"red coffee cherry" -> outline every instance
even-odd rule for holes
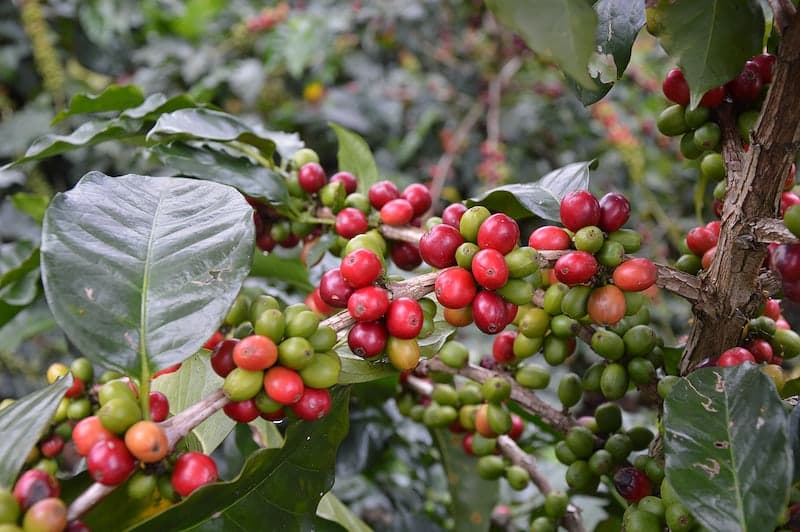
[[[167,397],[162,392],[154,391],[149,393],[149,399],[150,417],[152,421],[157,422],[163,421],[168,417],[169,411],[169,402]]]
[[[213,370],[220,376],[224,378],[237,367],[233,358],[233,349],[239,341],[238,339],[227,339],[218,344],[210,358],[210,362]]]
[[[73,427],[72,438],[78,453],[82,456],[87,456],[94,445],[99,441],[106,439],[115,438],[114,434],[105,428],[100,422],[99,418],[96,415],[87,417],[81,420]]]
[[[587,304],[588,315],[594,323],[605,325],[613,325],[617,323],[625,316],[626,306],[626,302],[624,294],[621,289],[614,285],[607,285],[593,289],[590,295]]]
[[[350,314],[356,321],[363,322],[372,322],[382,317],[388,309],[390,301],[388,292],[383,288],[376,286],[367,286],[357,290],[349,297],[347,306]]]
[[[402,198],[398,198],[386,202],[380,210],[381,221],[386,225],[397,226],[408,224],[414,216],[414,208],[410,202]]]
[[[345,238],[349,239],[361,234],[366,233],[369,228],[368,221],[366,215],[357,209],[350,207],[346,207],[337,214],[334,227],[337,234]]]
[[[413,208],[414,216],[419,216],[425,213],[431,207],[432,199],[430,192],[427,187],[418,183],[414,183],[405,188],[400,196],[409,202]]]
[[[73,376],[73,382],[69,389],[65,392],[64,397],[69,398],[73,398],[78,397],[84,394],[85,388],[84,384],[82,380],[78,378]]]
[[[454,203],[445,208],[442,214],[442,222],[457,229],[460,227],[460,220],[467,208],[466,206],[460,203]]]
[[[277,243],[272,237],[268,229],[266,229],[257,239],[256,243],[259,249],[265,252],[269,252],[273,250],[277,244]]]
[[[753,356],[757,362],[764,362],[768,364],[772,363],[773,355],[773,348],[769,342],[761,338],[757,338],[748,343],[746,348]]]
[[[506,304],[502,297],[495,293],[490,291],[481,291],[474,298],[472,304],[472,311],[473,319],[477,327],[483,332],[487,334],[496,334],[502,331],[508,324],[508,312],[506,308]]]
[[[361,248],[353,251],[344,257],[340,266],[340,272],[345,281],[354,288],[361,288],[373,284],[382,272],[383,267],[380,259],[374,251],[365,248]]]
[[[716,221],[708,222],[710,223],[706,224],[705,228],[709,230],[716,236],[717,240],[718,240],[721,230],[721,222],[717,220]]]
[[[775,55],[768,53],[763,53],[753,58],[752,60],[758,67],[759,75],[763,84],[771,83],[773,77],[775,64],[777,59]]]
[[[169,443],[165,431],[156,423],[152,421],[139,421],[132,426],[125,432],[124,443],[130,453],[137,459],[145,463],[153,463],[158,462],[167,456],[169,452]]]
[[[717,246],[715,245],[704,253],[701,259],[701,267],[706,270],[709,269],[715,253]]]
[[[772,255],[772,263],[774,267],[778,272],[784,282],[792,282],[800,280],[800,244],[782,244],[777,247]]]
[[[213,459],[209,456],[199,452],[188,452],[181,455],[177,460],[173,470],[171,479],[173,487],[177,493],[183,497],[186,497],[194,491],[204,485],[218,481],[218,472],[216,464]]]
[[[655,283],[658,274],[656,265],[650,259],[644,258],[635,258],[624,262],[614,270],[613,277],[614,284],[620,289],[626,291],[633,292],[645,290]]]
[[[396,185],[390,181],[385,180],[376,183],[371,186],[368,191],[368,195],[370,203],[375,209],[379,210],[388,202],[401,196]]]
[[[345,308],[349,298],[355,290],[344,278],[339,268],[336,268],[324,273],[320,281],[319,290],[320,296],[323,302],[328,305],[335,308]]]
[[[515,357],[513,349],[513,345],[518,333],[515,331],[503,331],[495,337],[492,348],[492,356],[497,362],[502,364],[512,362]]]
[[[302,166],[298,171],[298,182],[306,193],[313,194],[320,190],[325,184],[327,180],[324,170],[318,163],[310,162]]]
[[[422,308],[418,302],[410,298],[401,297],[392,301],[386,315],[386,327],[390,335],[402,339],[409,339],[417,337],[422,328],[424,318]]]
[[[173,373],[179,370],[181,366],[180,363],[165,368],[160,370],[153,374],[152,379],[155,379],[161,376],[168,374]],[[206,342],[206,345],[204,345],[204,348],[213,351],[219,344],[224,338],[219,332],[214,334],[220,334],[220,340],[214,344],[214,347],[210,348],[205,346],[210,345],[210,340]]]
[[[122,440],[114,437],[109,439],[99,441],[93,446],[86,457],[88,472],[94,481],[107,486],[115,486],[125,481],[135,469],[135,461]]]
[[[474,433],[470,432],[465,434],[462,440],[462,447],[465,453],[469,456],[474,456],[474,454],[472,446],[472,442],[474,437]]]
[[[554,226],[543,226],[535,230],[529,237],[529,246],[538,250],[565,250],[570,248],[571,240],[569,236],[562,228]]]
[[[23,519],[23,523],[24,530],[32,532],[53,532],[66,530],[67,525],[67,508],[65,503],[60,498],[49,498],[43,499],[32,506],[25,514]]]
[[[388,334],[384,325],[380,322],[361,322],[355,324],[350,330],[348,334],[348,345],[351,351],[358,356],[365,358],[371,358],[382,354],[386,345],[388,338]]]
[[[515,414],[511,414],[512,422],[512,427],[508,434],[510,438],[516,441],[521,437],[524,430],[524,423],[523,419],[519,416]]]
[[[322,418],[328,413],[331,407],[331,397],[329,391],[325,389],[305,388],[303,395],[299,401],[291,406],[297,417],[303,420],[310,421],[314,421]]]
[[[247,400],[227,403],[223,408],[223,410],[228,417],[239,423],[248,423],[256,419],[261,413],[252,398]]]
[[[297,372],[288,368],[281,366],[274,366],[266,371],[264,378],[264,389],[266,393],[272,400],[285,405],[289,405],[298,401],[302,395],[304,389],[304,385],[301,377]]]
[[[780,317],[781,313],[780,300],[770,298],[766,300],[763,314],[768,317],[772,319],[777,321]]]
[[[673,68],[668,72],[663,81],[662,86],[662,90],[666,98],[675,103],[685,106],[689,104],[690,100],[690,93],[689,86],[682,72],[679,68]]]
[[[344,188],[346,194],[351,194],[357,191],[357,179],[352,173],[344,171],[340,171],[331,176],[329,180],[330,183],[341,182]]]
[[[203,348],[213,351],[219,343],[225,339],[224,335],[218,331],[217,331],[204,343]],[[172,368],[176,368],[172,371],[176,371],[179,366],[180,365],[176,365],[166,369],[158,373],[164,374],[165,370]],[[156,378],[154,374],[153,378]]]
[[[788,208],[794,205],[800,205],[800,196],[790,191],[788,192],[784,192],[781,194],[780,209],[782,218]]]
[[[747,61],[741,73],[732,80],[726,84],[726,88],[736,104],[741,105],[747,105],[757,100],[760,95],[763,84],[760,75],[760,69],[757,63],[753,61]]]
[[[419,247],[420,253],[424,261],[435,268],[444,268],[456,264],[455,255],[458,246],[464,243],[464,239],[458,230],[450,225],[441,224],[435,226],[426,232],[421,238],[419,242]]]
[[[57,480],[45,471],[38,469],[30,469],[21,474],[14,486],[13,494],[23,512],[41,500],[60,496],[60,486]]]
[[[573,232],[587,226],[598,226],[601,213],[599,203],[595,196],[586,190],[576,190],[566,195],[562,200],[560,206],[560,217],[562,222],[567,228]]]
[[[42,455],[47,458],[51,458],[57,456],[62,450],[64,446],[64,441],[62,437],[56,434],[53,434],[40,443],[39,448]]]
[[[614,476],[614,484],[619,494],[629,502],[634,503],[652,494],[652,486],[650,481],[645,473],[634,467],[622,467]]]
[[[695,227],[688,232],[686,239],[687,247],[696,255],[702,257],[705,252],[712,247],[716,246],[717,242],[717,235],[711,230],[705,227]]]
[[[557,279],[562,282],[571,286],[586,283],[597,273],[599,266],[593,255],[583,251],[573,251],[564,255],[557,260],[554,267],[554,271]]]
[[[600,199],[599,204],[601,213],[600,217],[599,226],[604,232],[612,232],[617,230],[624,226],[630,216],[631,208],[630,203],[624,195],[612,192],[607,194]]]
[[[257,371],[264,370],[272,366],[276,363],[278,356],[278,349],[274,342],[269,338],[259,335],[251,335],[240,340],[233,348],[233,356],[235,364],[240,368],[250,371]]]
[[[477,244],[482,249],[489,248],[497,250],[504,255],[510,252],[518,243],[520,235],[520,231],[517,222],[505,214],[501,213],[497,213],[488,217],[481,225],[478,231],[477,238]]]
[[[479,285],[489,290],[498,289],[505,285],[508,280],[509,274],[508,267],[505,261],[503,254],[495,249],[489,248],[479,250],[475,255],[471,266],[472,274]]]
[[[755,363],[756,361],[752,353],[746,349],[741,347],[734,347],[723,352],[719,357],[716,366],[725,367],[737,366],[745,362],[750,362]]]
[[[452,267],[440,272],[437,276],[435,283],[434,289],[437,300],[440,304],[447,308],[459,309],[465,307],[471,303],[477,291],[474,279],[472,275],[468,270],[458,267]]]
[[[409,242],[397,241],[392,241],[390,247],[390,256],[393,262],[401,269],[407,271],[415,270],[422,262],[422,258],[418,246]]]
[[[719,106],[724,100],[726,94],[726,90],[724,86],[720,86],[709,90],[703,95],[698,105],[705,107],[710,108],[715,108]]]

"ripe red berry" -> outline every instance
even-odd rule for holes
[[[474,279],[472,275],[468,270],[458,267],[452,267],[440,272],[437,276],[435,283],[434,289],[436,297],[439,303],[447,308],[459,309],[465,307],[471,303],[477,291]]]
[[[296,371],[282,366],[273,366],[264,374],[264,389],[266,393],[272,400],[285,405],[289,405],[298,401],[302,395],[304,389],[304,385],[301,377]]]
[[[768,364],[772,362],[773,356],[773,348],[769,342],[761,338],[757,338],[748,343],[746,348],[753,356],[757,362],[764,362]]]
[[[53,434],[40,443],[39,448],[42,455],[47,458],[51,458],[57,456],[62,450],[64,446],[64,441],[62,437],[56,434]]]
[[[775,55],[768,53],[763,53],[753,58],[752,60],[758,67],[758,71],[763,84],[771,83],[773,77],[775,64],[777,59]]]
[[[349,239],[361,234],[366,233],[369,228],[367,217],[364,213],[357,209],[350,207],[346,207],[337,214],[334,227],[337,234],[345,238]]]
[[[149,392],[149,399],[150,417],[152,421],[157,422],[163,421],[168,417],[169,411],[169,402],[167,397],[163,393],[156,391]]]
[[[161,376],[168,374],[173,373],[179,370],[181,366],[180,363],[165,368],[160,370],[153,374],[152,379],[155,379]],[[213,351],[219,343],[218,341],[213,348],[209,348],[205,346],[203,348]],[[220,342],[225,338],[223,336],[220,340]]]
[[[239,423],[248,423],[256,419],[261,413],[252,398],[247,400],[227,403],[223,408],[223,410],[228,417]]]
[[[385,180],[373,184],[369,189],[368,192],[369,201],[374,208],[379,210],[388,202],[401,196],[396,185],[390,181]]]
[[[268,229],[258,237],[256,243],[258,247],[261,251],[268,252],[272,251],[276,247],[277,243],[272,237]]]
[[[576,190],[566,195],[562,200],[560,206],[560,217],[562,222],[567,228],[573,232],[587,226],[597,226],[600,220],[601,213],[599,203],[595,196],[586,190]]]
[[[473,319],[477,327],[483,332],[487,334],[496,334],[502,331],[509,323],[507,310],[505,301],[496,293],[489,291],[481,291],[474,298],[472,304],[472,311]]]
[[[600,229],[606,232],[612,232],[621,228],[627,221],[630,215],[631,209],[630,203],[624,195],[612,192],[607,194],[600,199],[599,204],[601,213],[599,224]]]
[[[365,358],[371,358],[382,354],[388,339],[388,333],[383,323],[377,322],[364,322],[356,323],[350,330],[348,334],[348,345],[351,351],[358,356]]]
[[[770,298],[766,300],[763,314],[768,317],[774,320],[779,320],[781,313],[780,300]]]
[[[173,487],[177,493],[183,497],[187,496],[200,487],[218,480],[218,472],[216,464],[213,459],[209,456],[199,452],[188,452],[181,455],[177,460],[173,470],[171,479]]]
[[[240,368],[250,371],[258,371],[267,369],[276,363],[278,356],[278,349],[274,342],[269,338],[259,335],[250,335],[240,340],[233,348],[233,356],[235,364]]]
[[[471,267],[472,273],[478,284],[489,290],[494,290],[500,288],[505,285],[508,280],[509,274],[508,268],[503,254],[495,249],[489,248],[479,250],[474,256]]]
[[[644,472],[634,467],[623,467],[617,471],[614,477],[614,484],[619,494],[629,502],[634,503],[652,494],[652,487],[651,482]]]
[[[717,248],[716,244],[704,253],[701,259],[701,265],[702,269],[707,270],[709,269],[714,257]]]
[[[340,266],[340,272],[345,281],[354,288],[361,288],[373,284],[380,275],[383,267],[380,259],[374,251],[365,248],[361,248],[353,251],[344,257]]]
[[[470,432],[465,434],[462,440],[462,447],[465,453],[470,456],[474,456],[474,454],[472,446],[472,442],[474,437],[474,433]]]
[[[454,203],[446,207],[442,213],[442,222],[457,229],[460,227],[460,220],[467,208],[466,206],[460,203]]]
[[[717,235],[710,229],[701,226],[690,229],[687,235],[686,240],[687,247],[696,255],[702,257],[706,251],[717,244]]]
[[[357,179],[352,173],[344,171],[340,171],[331,176],[329,180],[330,183],[341,182],[344,188],[346,194],[351,194],[357,191]]]
[[[760,75],[760,69],[757,63],[747,60],[741,73],[732,80],[726,84],[726,88],[737,105],[747,105],[757,100],[760,95],[761,89],[763,84]]]
[[[65,392],[64,397],[69,398],[73,398],[78,397],[84,394],[85,388],[84,384],[82,380],[78,378],[73,376],[73,382],[69,389]]]
[[[630,292],[643,291],[650,287],[655,283],[658,273],[656,266],[650,259],[644,258],[635,258],[624,262],[614,270],[613,277],[614,283],[619,289]]]
[[[366,286],[355,291],[348,300],[347,308],[350,314],[356,321],[363,322],[369,322],[374,321],[382,317],[388,309],[390,301],[388,292],[383,288],[376,286]]]
[[[298,181],[302,189],[310,194],[313,194],[320,190],[325,184],[327,180],[324,170],[318,163],[310,162],[302,166],[298,171]]]
[[[89,474],[95,482],[109,486],[115,486],[125,481],[135,469],[135,461],[122,440],[116,437],[99,441],[92,447],[86,459]]]
[[[414,209],[410,202],[402,198],[398,198],[386,202],[380,210],[381,221],[386,225],[397,226],[408,224],[414,216]]]
[[[422,262],[422,258],[417,245],[408,242],[398,241],[392,241],[390,248],[390,256],[393,262],[401,269],[407,271],[415,270]]]
[[[507,363],[513,361],[515,357],[513,349],[513,344],[518,333],[515,331],[503,331],[496,336],[493,342],[492,349],[492,355],[498,363]]]
[[[689,86],[682,72],[679,68],[673,68],[668,72],[663,81],[662,86],[662,90],[666,98],[675,103],[685,106],[689,104],[690,98],[690,93]]]
[[[401,297],[392,301],[386,315],[386,326],[388,333],[392,336],[402,339],[408,339],[415,338],[420,332],[422,328],[424,318],[422,308],[418,302],[410,298]]]
[[[512,422],[512,427],[508,434],[510,438],[516,441],[521,437],[524,430],[524,422],[521,417],[515,414],[511,414]]]
[[[707,223],[705,227],[705,228],[711,231],[717,238],[718,240],[721,230],[721,222],[717,220]]]
[[[218,344],[210,358],[212,369],[221,377],[226,377],[236,366],[233,356],[233,349],[239,341],[238,339],[227,339]]]
[[[785,214],[785,213],[788,208],[794,205],[800,205],[800,196],[790,191],[781,193],[780,210],[782,218]]]
[[[331,407],[331,397],[329,391],[325,389],[305,388],[303,395],[299,401],[292,405],[292,409],[298,418],[308,421],[314,421],[322,418],[328,413]]]
[[[562,228],[554,226],[543,226],[535,230],[529,237],[529,246],[537,250],[565,250],[570,248],[571,240],[569,236]]]
[[[456,264],[455,254],[457,249],[464,241],[464,239],[458,230],[449,225],[444,224],[440,224],[433,227],[422,236],[419,242],[420,253],[424,261],[434,267],[439,268],[444,268]]]
[[[501,213],[497,213],[488,217],[481,225],[478,231],[477,238],[477,244],[481,249],[490,248],[497,250],[504,255],[510,252],[518,243],[520,235],[520,231],[517,222],[505,214]]]
[[[698,105],[709,108],[715,108],[722,104],[726,94],[726,90],[724,86],[720,86],[709,90],[703,95]]]
[[[40,500],[60,496],[60,486],[57,480],[47,472],[39,469],[31,469],[24,472],[18,479],[13,490],[13,495],[17,501],[22,511],[24,511]]]
[[[213,351],[220,342],[224,340],[224,335],[218,331],[217,331],[204,343],[203,348],[209,350]],[[160,370],[163,372],[166,370]]]
[[[571,286],[586,283],[597,273],[599,266],[593,255],[583,251],[573,251],[564,255],[557,260],[554,267],[554,271],[557,279],[562,282]]]
[[[772,263],[774,267],[778,272],[784,282],[792,282],[800,280],[800,244],[782,244],[775,249],[772,255]]]
[[[403,190],[401,197],[406,200],[412,205],[414,214],[415,216],[419,216],[428,211],[432,203],[432,198],[429,189],[422,184],[416,183],[410,185]]]
[[[320,297],[325,304],[335,308],[346,308],[348,299],[354,291],[354,288],[346,282],[339,268],[335,268],[326,272],[321,278],[319,286]]]
[[[717,362],[717,366],[724,367],[736,366],[746,362],[750,362],[755,363],[756,361],[752,353],[747,349],[740,347],[734,347],[723,352],[719,357]]]
[[[314,312],[322,316],[326,316],[332,313],[334,309],[322,300],[319,287],[316,287],[306,298],[304,302]]]
[[[94,445],[100,440],[113,438],[114,434],[105,428],[100,422],[99,418],[96,415],[87,417],[81,420],[73,427],[72,438],[77,452],[82,456],[86,456]]]

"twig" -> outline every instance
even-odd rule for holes
[[[781,220],[770,218],[763,218],[753,222],[751,235],[742,235],[742,237],[736,242],[750,249],[755,242],[768,244],[773,242],[798,244],[800,241],[794,234],[789,231]]]
[[[523,61],[518,55],[510,59],[501,69],[495,79],[490,83],[488,93],[488,107],[486,119],[487,135],[487,142],[497,145],[500,140],[500,108],[502,92],[506,86],[523,65]]]
[[[420,228],[409,226],[390,226],[385,224],[381,224],[380,229],[382,235],[389,239],[417,244],[425,232],[425,230]]]

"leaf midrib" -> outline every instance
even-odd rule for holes
[[[144,261],[140,309],[140,321],[139,325],[140,333],[139,350],[141,373],[143,379],[149,375],[149,365],[146,341],[147,329],[147,309],[148,295],[152,263],[152,255],[155,239],[156,228],[163,202],[164,196],[163,190],[159,190],[155,211],[153,215],[148,237],[147,246]]]

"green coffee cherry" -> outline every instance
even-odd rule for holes
[[[269,309],[279,309],[280,305],[277,299],[269,295],[261,294],[252,299],[249,311],[249,318],[251,322],[255,323],[263,312]]]
[[[592,453],[594,449],[594,436],[590,430],[583,426],[580,425],[570,428],[565,437],[565,440],[570,449],[577,458],[581,459],[588,458]]]
[[[137,402],[123,398],[116,398],[110,400],[98,410],[97,415],[102,425],[108,430],[116,434],[122,434],[131,426],[142,419],[142,414],[140,406]]]
[[[609,434],[615,432],[621,428],[622,424],[622,416],[620,407],[614,403],[603,403],[596,408],[594,416],[600,432]]]
[[[688,131],[681,137],[679,149],[682,155],[689,160],[697,159],[703,152],[696,144],[694,138],[694,131]]]
[[[791,330],[785,329],[776,329],[770,342],[777,353],[782,355],[785,358],[792,358],[800,354],[800,335]]]
[[[244,321],[239,324],[234,330],[232,334],[233,338],[240,339],[245,338],[254,334],[254,329],[252,323],[249,321]]]
[[[640,248],[642,238],[640,233],[630,229],[619,229],[608,234],[608,239],[615,242],[618,242],[623,245],[625,252],[629,254],[637,252]]]
[[[566,441],[560,441],[556,443],[554,450],[556,457],[562,464],[566,465],[570,465],[576,461],[577,459],[574,452],[572,451]]]
[[[569,504],[569,498],[566,492],[554,490],[546,495],[544,505],[544,509],[547,516],[555,520],[559,520],[565,513]]]
[[[495,455],[487,455],[478,459],[477,464],[477,472],[480,477],[487,480],[494,480],[500,478],[505,473],[505,466],[503,458]]]
[[[248,317],[250,304],[250,300],[245,294],[239,294],[230,308],[227,313],[224,320],[225,325],[234,327],[243,321],[246,321]]]
[[[333,349],[337,341],[337,335],[335,330],[329,326],[322,326],[317,328],[312,335],[308,337],[308,339],[313,349],[317,352],[325,352]]]
[[[669,506],[675,504],[680,504],[680,501],[676,493],[667,479],[663,479],[660,485],[660,494],[665,506]]]
[[[718,124],[714,122],[707,122],[695,130],[694,135],[695,143],[700,150],[715,150],[718,148],[721,137],[721,130]]]
[[[526,488],[530,481],[530,476],[527,470],[517,465],[511,465],[505,469],[505,476],[511,488],[515,490],[520,491]]]
[[[531,275],[539,270],[538,257],[538,251],[528,246],[524,246],[515,249],[505,255],[505,261],[509,270],[509,277],[513,279],[520,279]]]
[[[10,491],[5,489],[0,489],[0,524],[15,524],[18,520],[21,514],[21,510],[19,504],[16,499]]]
[[[468,361],[469,356],[469,352],[465,345],[456,341],[447,341],[442,347],[439,352],[439,358],[447,365],[454,368],[460,368],[465,366]]]
[[[590,469],[594,475],[600,476],[609,474],[611,471],[614,464],[614,459],[610,453],[604,449],[599,449],[590,457],[588,462]]]
[[[638,509],[652,514],[661,519],[664,517],[665,509],[665,504],[661,498],[653,496],[646,496],[639,501],[638,505]]]
[[[693,130],[698,128],[707,122],[710,117],[710,112],[708,108],[702,106],[698,106],[693,109],[686,107],[684,111],[684,117],[686,125]]]
[[[689,532],[694,525],[694,518],[689,514],[688,510],[679,503],[673,503],[666,507],[665,514],[665,518],[667,525],[672,532]]]
[[[171,502],[177,502],[180,497],[175,491],[171,481],[171,477],[169,474],[158,476],[157,485],[160,497],[165,500]]]
[[[600,392],[600,382],[602,374],[605,368],[605,363],[601,362],[597,362],[588,368],[584,373],[582,380],[583,389],[588,392]]]
[[[557,528],[556,523],[547,517],[541,516],[534,519],[531,523],[530,527],[529,532],[556,532]]]
[[[586,286],[573,286],[564,296],[561,303],[562,313],[575,319],[580,319],[586,316],[588,312],[587,307],[589,298],[594,287]]]
[[[548,314],[552,316],[562,313],[561,307],[562,301],[565,295],[569,290],[569,288],[566,284],[558,282],[552,285],[545,291],[542,308]]]
[[[654,437],[653,433],[649,428],[642,426],[636,426],[627,431],[627,434],[631,440],[633,450],[638,451],[645,450],[653,439]]]
[[[112,399],[117,398],[124,398],[135,402],[137,399],[134,393],[126,381],[118,380],[114,380],[103,385],[98,392],[98,403],[102,406]]]
[[[79,420],[89,416],[92,410],[91,403],[87,397],[81,397],[83,398],[72,399],[67,408],[67,418],[73,420]],[[135,404],[135,402],[131,401]]]
[[[657,344],[657,335],[653,329],[646,325],[636,325],[624,333],[623,338],[625,346],[625,353],[630,356],[637,357],[644,356],[650,353]]]
[[[566,339],[575,337],[579,329],[579,324],[577,320],[563,314],[558,314],[560,315],[553,316],[550,322],[550,326],[551,334],[559,338]]]
[[[324,206],[328,207],[335,213],[337,213],[344,208],[347,194],[342,182],[330,182],[325,184],[319,192],[320,203]]]
[[[316,352],[313,357],[311,363],[299,371],[299,373],[305,385],[312,388],[329,388],[337,383],[341,370],[341,361],[338,355],[335,351],[327,351],[323,352]]]
[[[496,446],[496,438],[487,438],[478,433],[474,433],[472,443],[472,448],[474,456],[485,456],[494,453]]]
[[[713,181],[722,181],[726,175],[724,163],[722,155],[716,152],[710,152],[701,158],[700,167],[701,175],[706,178]]]
[[[223,391],[226,397],[230,400],[236,402],[242,401],[253,398],[263,387],[263,371],[250,371],[239,368],[234,368],[225,378],[223,385]]]
[[[573,242],[576,249],[593,254],[600,250],[604,243],[605,239],[603,231],[599,227],[593,226],[587,226],[578,230],[573,237]]]
[[[368,197],[363,194],[356,192],[357,193],[352,193],[346,196],[345,201],[345,206],[354,208],[364,213],[365,214],[369,214],[371,211],[371,205],[369,201]]]
[[[583,460],[578,460],[569,465],[565,477],[568,485],[575,490],[581,492],[589,490],[597,481],[596,477],[593,474],[587,462]]]
[[[292,155],[291,160],[292,163],[295,168],[299,168],[308,163],[312,162],[319,163],[319,158],[316,152],[309,148],[301,148]]]
[[[258,335],[267,337],[277,344],[280,343],[285,334],[286,320],[284,315],[279,309],[265,309],[258,317],[254,323],[254,332]]]
[[[684,108],[677,104],[669,107],[662,111],[658,117],[656,124],[659,131],[666,136],[677,136],[685,133],[689,129],[685,121],[684,112]]]
[[[544,343],[543,354],[546,362],[552,366],[556,366],[561,364],[568,358],[571,353],[571,348],[568,340],[566,340],[550,335],[545,338]]]
[[[512,427],[512,419],[507,409],[503,405],[488,403],[487,416],[489,426],[493,432],[499,435],[508,433]]]
[[[624,260],[625,251],[623,245],[619,242],[605,240],[596,255],[597,261],[602,265],[610,268],[614,268],[620,265]]]
[[[701,267],[701,257],[691,254],[685,254],[680,256],[677,260],[675,264],[675,268],[686,273],[695,274],[700,271]]]
[[[425,297],[418,300],[418,302],[422,309],[424,316],[431,317],[435,317],[437,311],[437,307],[435,302],[429,298]]]
[[[449,425],[458,418],[458,412],[454,407],[446,405],[439,405],[435,403],[431,403],[425,410],[423,417],[423,422],[426,426],[433,427],[445,427]]]
[[[476,242],[478,231],[481,225],[491,214],[487,208],[482,206],[473,206],[463,213],[461,220],[459,229],[462,236],[466,241],[472,242]]]
[[[300,337],[289,337],[278,345],[278,357],[280,364],[289,368],[297,370],[301,370],[308,366],[313,360],[314,354],[314,350],[311,344],[307,339]]]
[[[591,338],[591,346],[594,351],[605,359],[613,361],[620,359],[625,355],[625,345],[622,337],[609,330],[603,329],[597,329],[593,334]]]
[[[521,360],[529,357],[537,353],[541,348],[544,342],[544,337],[528,337],[523,334],[517,334],[513,343],[513,352],[517,360]]]
[[[604,448],[606,450],[612,455],[616,463],[621,463],[625,461],[634,448],[630,437],[626,434],[612,434],[605,443]]]
[[[523,314],[518,326],[520,333],[530,338],[540,338],[545,336],[549,327],[550,319],[550,315],[545,310],[538,308],[532,308]],[[545,293],[545,299],[552,288]],[[560,307],[560,299],[559,304]]]
[[[505,378],[497,376],[486,380],[482,385],[481,390],[485,399],[491,403],[499,403],[509,398],[511,393],[511,385]]]
[[[457,406],[459,402],[458,393],[454,387],[448,384],[436,384],[432,393],[431,398],[437,403],[441,405]]]
[[[624,522],[625,530],[629,532],[661,532],[663,528],[658,517],[648,512],[634,509],[626,516],[627,518]]]
[[[509,279],[504,286],[496,290],[497,293],[507,301],[517,305],[524,305],[532,300],[533,292],[533,288],[531,284],[521,279]]]
[[[528,364],[519,367],[515,375],[515,379],[521,386],[532,389],[544,389],[549,385],[550,379],[550,372],[544,367],[537,364]]]
[[[475,431],[476,427],[475,422],[475,417],[479,406],[474,404],[470,404],[462,406],[459,410],[459,414],[458,419],[460,424],[465,430],[470,431]]]
[[[157,479],[156,475],[146,474],[140,470],[131,477],[127,483],[127,493],[132,499],[141,500],[151,497],[157,488]]]
[[[645,466],[644,470],[649,479],[655,484],[660,483],[664,479],[665,475],[664,468],[655,460],[650,460]]]
[[[465,269],[471,269],[471,266],[474,256],[480,249],[474,242],[465,242],[459,246],[456,251],[456,261],[458,266]]]
[[[86,383],[90,383],[92,381],[94,374],[93,368],[91,362],[87,359],[82,357],[74,360],[70,366],[70,371],[73,375],[75,377]]]
[[[289,318],[286,324],[286,330],[285,335],[293,337],[299,337],[308,338],[316,332],[320,322],[319,316],[315,313],[309,310],[305,310],[298,313]]]
[[[280,410],[284,406],[276,401],[275,401],[268,396],[266,394],[262,389],[254,398],[255,405],[261,413],[270,414],[274,413]],[[415,399],[411,396],[407,394],[406,398],[413,404],[415,403]]]
[[[457,390],[458,395],[458,399],[461,404],[470,405],[477,405],[483,402],[483,396],[480,385],[472,381],[469,381]]]
[[[627,366],[628,375],[633,383],[639,385],[645,385],[655,381],[656,377],[656,370],[652,362],[646,358],[639,357],[630,360]]]
[[[577,374],[571,373],[566,373],[561,379],[558,386],[558,396],[560,401],[565,408],[569,408],[577,404],[581,399],[583,390],[582,387],[581,379]]]

